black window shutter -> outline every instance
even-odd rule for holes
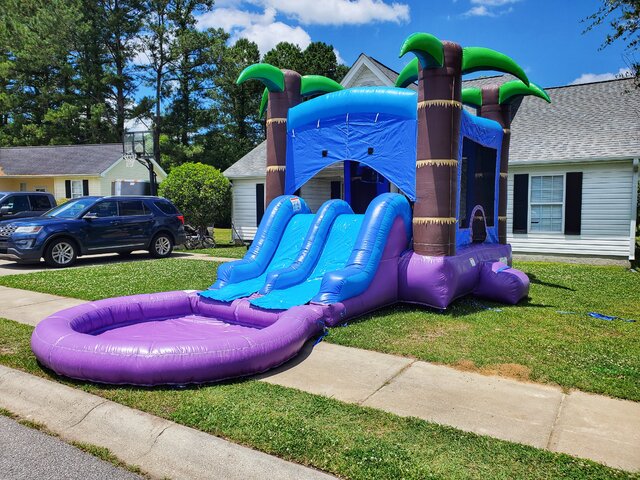
[[[529,174],[516,174],[514,177],[513,204],[513,233],[527,233],[528,229],[528,182]]]
[[[564,233],[567,235],[580,235],[581,231],[582,190],[583,172],[568,172],[566,176],[565,213],[565,220]]]
[[[71,197],[71,181],[69,180],[65,180],[65,198],[70,199]]]
[[[341,193],[342,195],[341,188],[341,182],[339,181],[332,181],[330,185],[331,191],[331,199],[341,199]]]
[[[89,181],[87,180],[83,180],[83,196],[88,196],[89,194]]]
[[[258,226],[262,219],[264,214],[265,204],[264,193],[265,195],[264,187],[265,187],[263,183],[256,183],[256,221]]]

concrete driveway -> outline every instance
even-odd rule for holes
[[[110,264],[117,263],[123,263],[141,260],[148,260],[152,258],[146,251],[138,251],[126,257],[116,254],[105,254],[84,256],[77,259],[76,264],[72,268],[77,268]],[[13,261],[0,259],[0,276],[31,273],[51,269],[42,260],[37,264],[19,264]],[[189,259],[195,259],[215,261],[217,260],[212,257],[203,254],[180,251],[175,251],[170,258]],[[228,261],[228,259],[216,259],[220,260]]]

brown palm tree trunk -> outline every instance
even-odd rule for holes
[[[267,148],[266,191],[266,206],[275,198],[284,194],[285,187],[287,129],[286,122],[288,110],[301,102],[301,76],[296,72],[288,70],[283,70],[285,81],[285,88],[283,92],[269,92],[266,126]]]
[[[478,112],[479,116],[498,122],[503,129],[503,136],[501,148],[500,167],[500,174],[498,198],[498,231],[499,243],[503,244],[507,244],[507,194],[508,172],[508,164],[510,141],[511,113],[511,107],[509,102],[503,105],[499,105],[499,86],[482,87],[482,105]]]
[[[418,120],[416,182],[416,197],[413,222],[414,250],[417,254],[432,256],[450,256],[456,253],[456,231],[457,175],[460,127],[462,107],[461,98],[461,75],[462,49],[458,44],[443,41],[444,51],[444,62],[441,68],[420,69],[418,85]]]

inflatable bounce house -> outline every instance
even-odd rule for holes
[[[506,207],[507,173],[512,100],[524,95],[535,95],[549,102],[546,92],[529,82],[523,70],[510,58],[496,51],[477,47],[465,48],[421,32],[407,38],[399,54],[413,53],[416,57],[400,74],[396,88],[371,87],[346,89],[328,78],[302,75],[265,64],[250,65],[239,77],[238,84],[256,78],[267,86],[261,107],[267,114],[267,164],[266,193],[268,206],[251,247],[243,259],[220,265],[216,282],[206,291],[181,291],[123,297],[92,302],[54,314],[39,324],[32,335],[32,349],[40,362],[63,376],[105,383],[147,385],[211,382],[266,371],[294,357],[306,342],[331,327],[368,312],[402,301],[444,309],[455,299],[469,294],[514,305],[528,294],[529,282],[525,274],[511,267],[511,248],[506,242]],[[295,192],[321,170],[340,161],[344,166],[344,199],[329,200],[314,214]],[[484,69],[508,72],[519,79],[496,87],[461,90],[461,75]],[[477,108],[477,115],[469,114],[462,104]],[[417,80],[418,92],[403,88]]]

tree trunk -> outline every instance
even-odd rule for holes
[[[416,197],[413,222],[414,250],[418,254],[432,256],[449,256],[456,254],[456,210],[458,186],[457,177],[460,127],[462,107],[461,98],[461,72],[462,50],[456,43],[444,42],[444,67],[420,70],[418,86],[418,125],[416,179]]]
[[[507,194],[508,172],[508,163],[510,143],[511,107],[509,103],[502,105],[499,104],[499,86],[482,87],[482,105],[479,110],[479,116],[498,122],[503,129],[503,136],[501,148],[499,189],[498,196],[498,231],[499,243],[503,244],[507,244]]]
[[[285,77],[285,88],[283,92],[269,92],[266,126],[267,134],[267,159],[266,182],[266,206],[275,198],[285,193],[286,152],[287,134],[286,118],[289,109],[301,103],[301,76],[296,72],[288,70],[283,70]]]

